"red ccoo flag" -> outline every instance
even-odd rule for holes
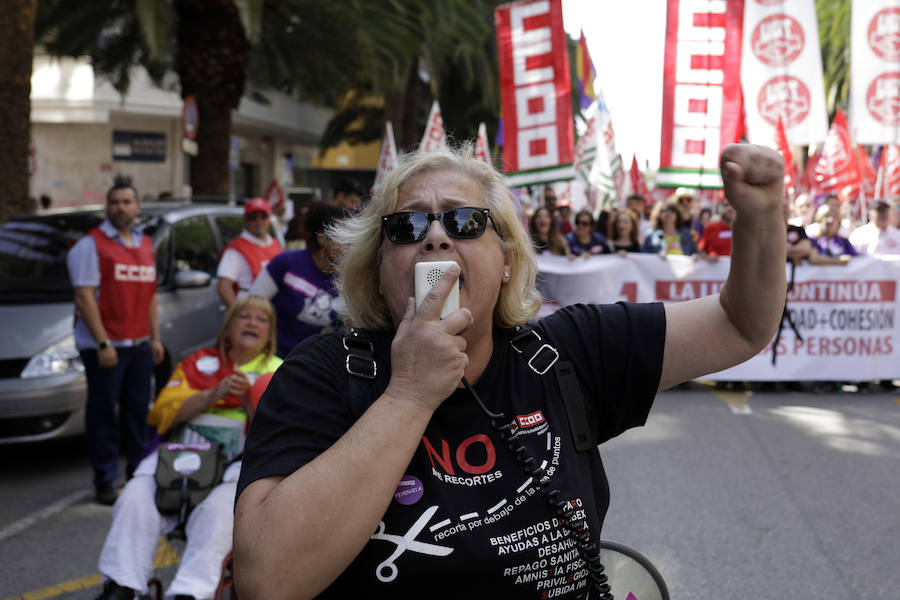
[[[490,151],[488,141],[486,126],[485,122],[481,122],[477,133],[475,151],[475,158],[481,160],[490,166],[492,164]]]
[[[641,195],[644,199],[645,205],[651,200],[650,196],[650,192],[643,175],[640,170],[635,155],[633,155],[633,159],[630,171],[630,176],[632,187],[632,193]]]
[[[857,195],[862,184],[862,177],[856,155],[851,144],[846,119],[842,110],[838,109],[827,135],[818,161],[814,173],[814,183],[817,193],[839,193],[845,198],[851,198]]]
[[[862,182],[863,190],[867,197],[871,198],[874,194],[877,180],[877,175],[873,168],[865,149],[858,145],[854,147],[857,164],[862,178]]]
[[[372,192],[381,184],[386,176],[394,167],[397,161],[398,155],[393,132],[391,121],[386,121],[385,134],[379,158],[378,169],[377,169],[375,181],[373,185]]]
[[[779,116],[775,131],[775,143],[777,151],[781,154],[784,161],[785,168],[784,175],[784,195],[787,200],[792,201],[797,194],[797,190],[799,177],[787,139],[782,118]]]
[[[812,157],[808,157],[802,174],[798,183],[800,192],[804,192],[815,193],[815,179],[814,172],[820,156],[820,151],[816,150]]]

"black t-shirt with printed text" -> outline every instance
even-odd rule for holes
[[[373,597],[409,597],[586,598],[589,575],[575,548],[531,479],[517,462],[467,390],[458,389],[435,412],[380,524],[362,551],[320,598]],[[379,375],[373,382],[352,377],[345,371],[346,352],[339,332],[312,337],[296,348],[271,381],[254,418],[246,444],[238,494],[251,482],[267,476],[287,476],[318,456],[341,437],[386,387],[390,377],[390,333],[373,334]],[[659,383],[665,335],[665,315],[661,304],[619,304],[613,305],[577,305],[561,309],[537,323],[537,330],[573,365],[586,399],[590,425],[600,443],[645,422]],[[597,540],[609,502],[609,488],[598,451],[575,451],[565,408],[553,370],[538,376],[509,345],[511,330],[495,330],[493,356],[474,388],[492,412],[502,411],[516,432],[515,438],[550,476],[550,483],[588,524],[593,540]]]

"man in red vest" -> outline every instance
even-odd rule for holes
[[[709,223],[705,228],[697,244],[699,256],[713,262],[717,261],[720,256],[730,256],[732,245],[732,227],[735,210],[725,198],[721,205],[721,217],[720,221]]]
[[[161,362],[164,356],[157,313],[156,274],[152,240],[132,225],[141,210],[136,191],[129,181],[118,179],[107,195],[107,218],[78,241],[68,253],[67,264],[73,288],[76,309],[75,341],[85,368],[88,390],[85,419],[88,454],[94,473],[94,482],[97,501],[103,504],[113,504],[117,495],[116,484],[120,438],[127,458],[126,473],[129,477],[137,466],[147,440],[147,417],[150,400],[150,383],[154,364]]]
[[[241,235],[230,242],[224,251],[217,270],[218,281],[217,290],[227,309],[232,304],[239,293],[247,291],[259,273],[271,259],[278,255],[282,250],[278,240],[269,235],[271,209],[265,199],[258,197],[250,200],[245,204],[244,210],[245,228]]]

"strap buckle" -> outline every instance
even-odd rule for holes
[[[346,350],[351,353],[357,351],[367,352],[370,354],[374,355],[374,346],[371,340],[360,334],[358,330],[353,328],[347,330],[342,339],[343,345]]]
[[[354,328],[350,328],[346,332],[342,339],[343,346],[348,353],[345,362],[346,369],[349,374],[367,379],[375,379],[377,372],[377,363],[374,357],[374,346],[371,340]]]
[[[532,354],[526,363],[536,374],[543,375],[559,360],[559,353],[554,347],[544,342],[540,334],[533,328],[529,326],[517,326],[515,329],[516,333],[510,341],[511,347],[518,353],[525,356]]]
[[[533,371],[539,375],[545,374],[559,359],[559,353],[555,348],[546,343],[542,345],[528,361],[528,365]]]
[[[351,353],[346,356],[345,365],[348,373],[360,377],[367,379],[375,379],[377,372],[377,363],[374,358]]]

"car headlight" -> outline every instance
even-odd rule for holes
[[[76,347],[73,334],[68,336],[51,345],[31,358],[20,375],[21,378],[41,377],[80,372],[85,370]]]

